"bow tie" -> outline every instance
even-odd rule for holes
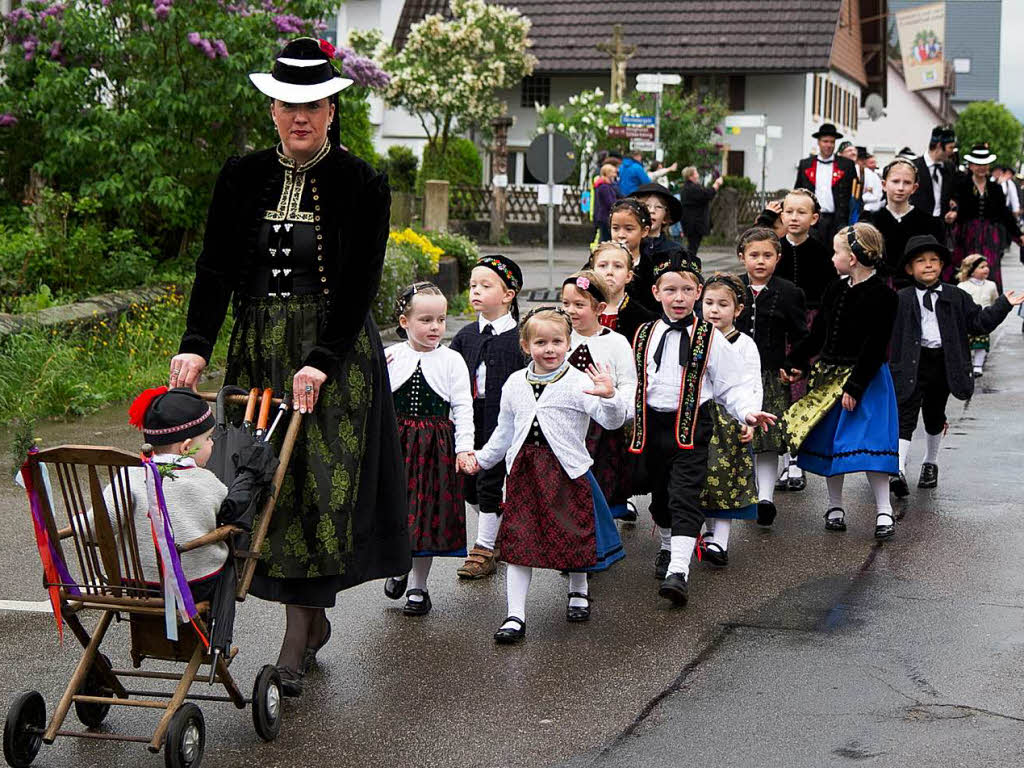
[[[691,314],[676,321],[671,321],[663,314],[660,319],[668,328],[661,338],[655,351],[653,359],[657,370],[660,369],[661,362],[666,340],[669,330],[680,332],[679,347],[679,365],[685,367],[688,354],[690,337],[688,329],[695,323],[695,317]]]
[[[934,312],[934,305],[932,297],[933,294],[938,295],[941,293],[941,281],[930,286],[925,285],[915,280],[915,284],[918,289],[924,291],[923,303],[925,308]]]

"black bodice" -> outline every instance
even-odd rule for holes
[[[421,366],[418,362],[414,373],[406,382],[393,392],[393,396],[396,412],[399,416],[414,417],[447,417],[450,412],[450,405],[429,386],[422,372]]]
[[[548,442],[536,416],[535,416],[528,435],[524,444],[544,447],[548,447]],[[543,392],[546,385],[544,382],[531,382],[531,385],[535,399],[539,399]]]

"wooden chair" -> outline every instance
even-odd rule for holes
[[[209,601],[197,604],[196,626],[180,625],[178,641],[169,641],[165,636],[163,585],[147,585],[140,558],[140,547],[154,547],[150,530],[137,531],[133,513],[130,468],[142,466],[141,457],[112,447],[65,445],[31,454],[28,463],[46,533],[75,584],[54,584],[44,578],[44,587],[58,587],[63,621],[85,650],[48,724],[42,696],[36,691],[21,691],[11,704],[4,733],[4,756],[10,766],[29,766],[43,743],[51,745],[58,736],[146,743],[153,754],[164,748],[167,767],[198,765],[205,745],[205,726],[201,710],[188,700],[228,702],[243,710],[251,702],[255,729],[262,740],[274,740],[281,726],[280,679],[273,665],[265,665],[258,674],[251,698],[245,698],[228,669],[237,649],[228,658],[211,654],[198,632],[208,636]],[[299,411],[293,411],[279,457],[280,463],[253,536],[250,550],[232,555],[240,557],[238,601],[245,599],[301,421]],[[162,715],[151,737],[61,729],[72,705],[80,721],[89,728],[100,726],[112,706],[156,709]],[[133,669],[116,669],[100,649],[114,618],[126,617],[130,626]],[[193,541],[175,544],[180,553],[227,540],[239,529],[223,526]],[[172,692],[126,688],[126,681],[136,678],[176,682]],[[223,686],[225,696],[189,693],[205,665],[209,683]],[[141,669],[147,659],[185,663],[181,673]],[[90,636],[79,615],[89,610],[101,614]],[[42,466],[47,464],[53,499],[45,491]],[[114,508],[109,510],[102,493],[110,485]],[[264,429],[268,406],[260,411]],[[217,395],[203,392],[204,399],[213,400]]]

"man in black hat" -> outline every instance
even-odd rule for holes
[[[955,170],[952,160],[957,148],[955,133],[951,127],[936,126],[932,132],[927,152],[917,157],[913,161],[918,170],[918,189],[911,197],[911,205],[927,212],[934,217],[943,219],[950,210],[950,199],[953,186]]]
[[[800,161],[794,188],[809,189],[817,198],[821,209],[818,222],[812,229],[829,249],[835,233],[849,223],[853,183],[856,176],[855,163],[849,159],[835,155],[835,143],[843,136],[832,123],[825,123],[811,136],[817,140],[819,152]]]

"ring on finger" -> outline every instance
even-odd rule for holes
[[[309,393],[313,392],[314,388],[312,385],[308,384],[305,387],[305,393]]]

